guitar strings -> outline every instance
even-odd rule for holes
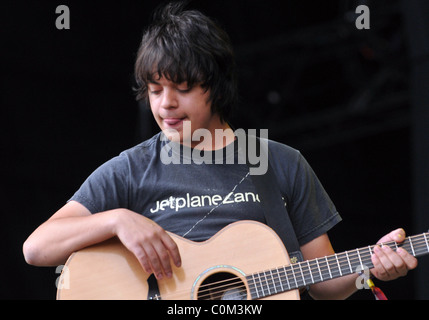
[[[365,265],[372,266],[371,258],[374,246],[370,246],[329,256],[305,261],[285,267],[285,277],[291,278],[287,274],[286,268],[293,269],[292,271],[296,271],[298,277],[293,277],[295,281],[300,279],[305,287],[305,281],[310,282],[315,282],[310,278],[313,274],[309,268],[309,265],[318,265],[318,273],[325,273],[325,278],[327,272],[331,273],[335,273],[337,278],[345,270],[345,274],[355,273],[350,270],[350,265],[365,266]],[[414,242],[413,247],[416,254],[426,253],[429,251],[429,247],[424,239],[419,240]],[[401,246],[409,252],[412,252],[410,243],[405,243]],[[388,245],[393,247],[392,249],[396,248],[397,244],[394,242],[386,242],[381,245],[387,246]],[[340,268],[339,264],[346,264],[346,268]],[[423,251],[419,252],[423,247]],[[366,250],[363,252],[359,251]],[[405,241],[409,239],[408,237]],[[409,249],[405,248],[409,247]],[[321,261],[321,263],[317,262]]]
[[[231,278],[215,282],[209,285],[204,285],[204,287],[210,287],[199,291],[198,297],[202,300],[218,300],[217,298],[223,297],[225,293],[225,290],[229,288],[238,289],[240,294],[245,293],[247,294],[247,290],[244,282],[237,276]],[[215,284],[216,286],[214,290],[210,288]],[[236,282],[231,282],[232,279]],[[211,297],[207,299],[204,297]]]
[[[215,298],[205,299],[207,297],[211,297],[215,295],[220,298],[224,295],[226,288],[232,287],[235,289],[239,289],[241,294],[245,292],[247,297],[247,290],[244,281],[239,276],[235,276],[230,278],[210,283],[211,284],[201,285],[198,291],[197,297],[201,300],[219,300]],[[162,295],[162,297],[167,297],[171,299],[175,296],[180,296],[184,293],[189,292],[189,290],[181,290],[183,291],[178,291],[171,293]]]
[[[354,273],[350,266],[353,264],[363,265],[371,263],[371,257],[374,246],[369,246],[358,249],[338,254],[306,261],[284,267],[282,273],[285,275],[275,276],[280,281],[284,281],[284,278],[291,279],[291,282],[295,282],[295,286],[291,287],[288,280],[288,287],[291,289],[299,287],[303,287],[307,284],[317,283],[313,278],[313,273],[310,265],[316,263],[320,278],[319,280],[322,281],[328,278],[334,278],[342,275],[344,268],[339,267],[347,261],[348,266],[344,273],[349,274]],[[409,252],[411,252],[413,247],[415,253],[418,254],[427,253],[429,249],[426,236],[424,233],[425,240],[422,235],[414,236],[407,238],[401,246]],[[276,284],[272,274],[267,276],[267,271],[272,272],[272,269],[258,273],[254,273],[259,277],[259,282],[263,292],[267,290],[270,295],[270,287],[277,291]],[[379,245],[390,246],[394,249],[398,247],[397,243],[392,241],[381,244]],[[417,241],[412,242],[411,238],[419,237]],[[292,271],[292,277],[286,273]],[[272,277],[272,286],[270,286],[271,279],[267,278]],[[325,273],[325,279],[320,274]],[[329,277],[325,272],[329,271]],[[323,261],[319,264],[318,264],[319,260]],[[278,267],[277,269],[277,275],[279,272]],[[302,285],[297,284],[301,281]],[[366,250],[362,253],[359,251]],[[323,268],[319,268],[321,264]],[[419,250],[424,249],[423,252]],[[351,255],[353,258],[349,259]]]
[[[279,269],[283,269],[284,275],[279,275],[275,278],[284,283],[284,279],[293,279],[296,285],[292,287],[288,285],[289,289],[281,291],[283,292],[305,286],[305,279],[310,280],[311,284],[317,282],[311,281],[309,277],[312,273],[308,265],[317,260],[325,260],[325,262],[319,263],[318,271],[315,272],[325,273],[332,270],[328,264],[337,265],[335,268],[340,269],[338,265],[346,261],[351,264],[355,264],[358,260],[360,264],[371,262],[371,255],[369,251],[373,251],[375,245],[364,247],[342,253],[331,255],[326,257],[318,258],[285,266],[275,268],[279,274]],[[210,297],[212,299],[223,297],[226,288],[232,287],[247,295],[247,288],[243,280],[236,276],[227,279],[200,286],[198,298]],[[415,253],[423,248],[425,250],[420,253],[427,253],[429,250],[426,235],[424,240],[421,235],[412,236],[407,238],[399,245],[394,241],[378,244],[377,245],[393,247],[392,249],[396,248],[400,246],[410,253],[412,247]],[[275,269],[267,270],[247,275],[246,278],[257,275],[259,277],[260,287],[262,287],[262,296],[266,296],[277,293],[274,277],[271,272]],[[182,295],[178,292],[162,295],[165,297],[171,297],[175,295]],[[296,273],[303,283],[303,286],[298,285],[298,280],[293,269],[295,269]],[[271,293],[269,282],[272,281],[274,292]],[[270,272],[272,280],[267,279],[267,272]],[[419,237],[418,241],[412,242],[411,238]],[[354,273],[348,268],[345,273],[348,274]],[[356,256],[351,260],[347,257],[352,254]],[[328,262],[327,259],[335,259],[335,261]],[[292,271],[292,277],[286,273]],[[337,277],[342,273],[336,271]],[[357,252],[361,250],[366,250],[362,253]],[[260,278],[261,273],[265,279]],[[327,264],[321,267],[320,264]],[[248,282],[250,291],[252,290]],[[265,295],[264,291],[269,291]],[[255,291],[257,289],[255,282]],[[266,284],[261,283],[266,281]]]

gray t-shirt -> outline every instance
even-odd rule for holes
[[[233,164],[226,164],[232,162],[228,157],[232,157],[237,160],[238,146],[234,147],[234,153],[223,152],[210,155],[213,159],[213,164],[203,163],[198,164],[186,158],[188,153],[182,150],[181,154],[172,154],[180,159],[180,164],[164,164],[160,156],[167,143],[160,133],[124,152],[100,166],[90,175],[71,199],[80,203],[94,213],[117,208],[127,208],[150,218],[166,230],[195,241],[206,240],[228,224],[240,220],[253,220],[265,223],[264,213],[261,208],[259,196],[251,179],[248,166],[237,161]],[[288,146],[269,140],[270,163],[276,176],[300,246],[326,232],[341,220],[334,206],[310,166],[298,151]],[[219,154],[223,159],[218,160]]]

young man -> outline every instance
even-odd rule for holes
[[[227,35],[207,17],[196,11],[184,11],[180,5],[168,5],[156,18],[143,37],[136,63],[137,90],[139,99],[148,99],[153,114],[161,130],[159,134],[112,159],[93,172],[67,204],[33,232],[23,245],[25,260],[33,265],[52,266],[63,264],[72,252],[116,236],[137,258],[144,269],[159,279],[172,276],[172,264],[180,268],[181,258],[177,245],[165,230],[195,241],[207,240],[225,226],[237,220],[254,220],[266,223],[258,193],[246,163],[237,162],[240,146],[227,121],[237,96],[235,71],[232,48]],[[335,254],[327,233],[341,218],[311,168],[298,151],[279,143],[268,141],[270,161],[305,260]],[[374,276],[382,280],[390,280],[403,276],[417,265],[417,260],[404,250],[393,251],[386,246],[382,248],[376,246],[372,258],[374,267],[371,271]],[[312,285],[310,291],[311,297],[320,299],[345,298],[357,290],[355,283],[357,275],[350,275],[333,280]],[[398,229],[381,238],[379,242],[402,241],[405,237],[405,231]],[[192,155],[204,153],[204,159],[214,160],[197,163]],[[207,135],[215,138],[217,129],[223,132],[222,139],[206,139]],[[163,152],[170,158],[169,164],[162,160]]]

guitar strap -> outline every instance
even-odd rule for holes
[[[260,157],[267,156],[268,160],[267,172],[261,175],[257,174],[250,175],[259,196],[266,220],[268,226],[274,230],[283,242],[288,252],[291,263],[302,262],[303,258],[297,238],[284,201],[279,188],[278,183],[271,165],[270,164],[268,145],[266,147],[266,151],[264,145],[260,143],[260,138],[258,137],[247,135],[247,147],[252,146],[251,139],[255,139],[253,146],[256,146],[256,150],[260,150]],[[251,168],[256,166],[249,161],[249,152],[246,152],[246,164]]]

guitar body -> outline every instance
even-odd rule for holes
[[[260,223],[252,221],[239,221],[224,228],[206,242],[194,242],[170,233],[178,246],[182,260],[182,265],[179,269],[173,266],[173,278],[157,281],[160,298],[164,300],[172,299],[176,300],[219,299],[251,299],[249,287],[245,276],[256,272],[290,264],[287,252],[282,242],[272,229]],[[116,237],[112,239],[84,249],[72,254],[63,269],[56,298],[61,300],[74,299],[148,299],[149,286],[148,281],[149,275],[143,269],[133,254],[124,247]],[[299,291],[295,289],[267,297],[271,299],[299,299]]]

